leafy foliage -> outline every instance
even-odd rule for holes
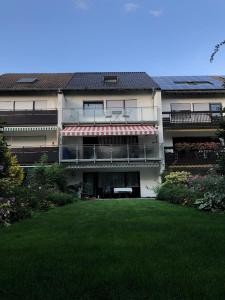
[[[31,216],[31,210],[27,202],[20,198],[11,197],[9,198],[0,198],[0,226],[10,225],[10,224],[18,221],[22,219],[27,218]]]
[[[41,190],[42,193],[46,191],[65,191],[66,187],[66,180],[65,169],[61,166],[57,164],[49,165],[46,164],[46,158],[47,157],[43,156],[37,166],[31,169],[29,172],[28,176],[27,181],[30,187],[31,187],[36,191]]]
[[[16,156],[12,154],[10,150],[8,148],[4,138],[3,134],[0,134],[0,166],[2,167],[0,173],[0,195],[1,195],[5,194],[6,196],[8,191],[10,196],[10,194],[11,190],[14,186],[19,185],[23,182],[24,178],[24,173],[22,169],[18,163]]]
[[[199,199],[194,203],[195,206],[201,210],[212,210],[210,211],[219,210],[225,210],[225,179],[223,176],[213,175],[214,176],[208,175],[210,176],[199,177],[201,176],[196,176],[191,179],[189,185],[190,183],[190,188],[197,194]]]
[[[179,204],[190,204],[193,200],[195,197],[194,198],[194,193],[186,186],[183,184],[175,184],[167,182],[164,182],[159,188],[157,194],[157,199],[164,201],[168,201],[172,203]]]
[[[219,51],[222,46],[225,45],[225,40],[216,45],[212,54],[210,58],[210,62],[212,63],[215,57],[215,56]]]
[[[172,172],[165,176],[165,182],[172,184],[186,184],[188,181],[191,175],[191,173],[183,171],[179,172],[179,171],[175,172]]]
[[[54,192],[56,193],[52,193],[48,195],[47,200],[57,206],[61,206],[72,203],[76,200],[75,199],[71,194],[61,193],[57,192],[59,193]]]

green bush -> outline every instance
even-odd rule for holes
[[[8,225],[31,216],[31,210],[29,206],[27,205],[26,201],[24,201],[18,198],[16,200],[15,196],[10,198],[0,198],[0,225]]]
[[[204,177],[196,176],[192,178],[191,179],[189,185],[193,191],[197,194],[199,199],[194,203],[197,208],[201,210],[211,211],[218,210],[225,210],[225,178],[222,176],[213,176],[209,175]]]
[[[47,157],[43,156],[40,161],[34,168],[30,169],[27,178],[27,184],[35,190],[41,189],[44,190],[49,190],[60,191],[64,192],[66,188],[66,171],[63,167],[56,163],[49,166],[46,162],[46,158]]]
[[[70,194],[55,192],[56,193],[50,193],[47,197],[47,201],[51,202],[52,203],[57,206],[62,206],[68,204],[73,203],[75,200],[74,196]]]
[[[224,211],[225,209],[225,195],[217,192],[216,191],[214,192],[209,192],[205,193],[203,198],[195,201],[195,205],[199,210],[210,211],[215,211],[219,210]]]
[[[186,186],[182,184],[173,184],[166,182],[159,187],[159,188],[157,192],[157,199],[165,201],[168,201],[172,203],[179,204],[184,204],[191,205],[192,201],[196,198],[193,192]]]
[[[172,172],[165,176],[165,182],[172,184],[187,184],[189,179],[191,175],[191,173],[183,171],[179,172],[179,171],[175,172]]]

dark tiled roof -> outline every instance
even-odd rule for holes
[[[95,73],[74,73],[74,75],[68,84],[66,88],[68,90],[126,90],[146,90],[159,89],[159,86],[144,72],[97,72]],[[116,83],[108,83],[104,82],[104,76],[117,76],[118,79]]]
[[[16,90],[20,91],[25,90],[56,90],[65,88],[68,83],[71,79],[73,75],[73,73],[14,73],[12,74],[4,74],[0,76],[0,90]],[[22,79],[24,78],[33,78],[38,79],[33,82],[27,83],[18,83],[17,81]]]
[[[163,76],[161,77],[152,77],[155,82],[159,85],[162,90],[167,91],[174,91],[193,90],[197,91],[200,90],[209,90],[225,90],[225,76]]]

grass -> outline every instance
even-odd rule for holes
[[[109,299],[128,300],[132,299],[167,300],[173,299],[186,300],[225,299],[225,215],[219,214],[207,214],[192,209],[156,201],[143,200],[117,201],[98,201],[80,202],[61,208],[57,208],[46,213],[38,214],[32,219],[24,221],[7,228],[0,229],[0,300],[22,299],[26,300],[91,299],[105,300]]]

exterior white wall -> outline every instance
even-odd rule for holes
[[[115,101],[124,100],[126,101],[131,100],[135,100],[137,109],[130,108],[134,115],[132,114],[130,115],[139,120],[144,120],[155,121],[159,118],[158,111],[156,106],[157,101],[155,101],[159,96],[160,92],[157,92],[157,96],[150,92],[145,93],[127,94],[115,95],[111,95],[107,94],[103,95],[66,95],[64,104],[63,115],[64,122],[71,122],[71,113],[77,116],[80,115],[82,116],[83,107],[83,103],[87,101],[90,102],[103,101],[105,112],[107,109],[107,101]],[[105,121],[104,117],[101,121]],[[102,118],[99,116],[99,121]],[[126,121],[124,119],[122,122]],[[86,119],[87,121],[87,116]]]
[[[36,108],[45,110],[46,109],[57,109],[57,100],[58,102],[57,96],[52,95],[48,95],[42,96],[43,95],[27,96],[22,96],[16,95],[18,96],[0,96],[0,109],[5,110],[12,110],[13,108],[13,102],[16,101],[16,107],[18,106],[20,110],[21,109],[32,109],[30,108],[33,107],[32,101],[36,101]],[[18,101],[18,105],[17,104]]]
[[[86,101],[103,101],[104,103],[104,107],[107,107],[106,102],[108,100],[137,100],[137,107],[145,107],[154,106],[153,95],[150,93],[142,94],[139,93],[135,94],[129,94],[123,95],[125,94],[117,95],[107,95],[109,94],[101,95],[69,95],[65,97],[65,107],[63,108],[83,108],[83,102]]]
[[[148,198],[155,197],[156,195],[154,189],[155,188],[159,185],[161,180],[160,175],[160,168],[144,168],[140,170],[140,178],[141,196],[143,198]]]

